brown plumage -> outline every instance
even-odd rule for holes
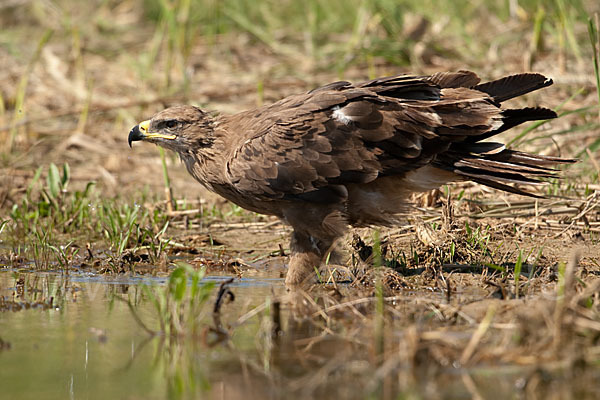
[[[534,73],[521,74],[482,84],[476,74],[464,70],[454,73],[440,73],[429,76],[400,76],[381,78],[355,85],[348,82],[335,82],[306,93],[290,96],[271,105],[229,116],[214,117],[193,106],[176,106],[163,111],[132,129],[128,141],[146,140],[177,152],[194,178],[210,190],[249,210],[278,216],[292,226],[291,255],[286,283],[292,285],[300,283],[320,264],[335,240],[345,232],[348,226],[390,225],[398,222],[397,214],[407,210],[407,198],[411,192],[429,190],[451,181],[470,180],[509,192],[531,195],[514,184],[540,184],[539,178],[554,176],[553,165],[575,161],[506,150],[502,144],[481,141],[526,121],[556,118],[554,111],[542,108],[503,109],[501,102],[552,84],[551,80]]]

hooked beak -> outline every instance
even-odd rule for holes
[[[132,141],[139,141],[154,138],[158,138],[167,139],[171,140],[176,138],[176,135],[167,135],[155,132],[149,132],[150,120],[146,120],[137,125],[130,130],[128,137],[128,143],[131,148],[132,146]]]

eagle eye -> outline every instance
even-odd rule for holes
[[[177,127],[178,125],[178,121],[173,119],[174,120],[168,120],[164,122],[164,126],[168,129],[173,129]]]

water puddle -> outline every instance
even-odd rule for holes
[[[147,326],[156,327],[159,323],[156,311],[150,302],[139,295],[141,284],[159,286],[165,284],[166,279],[143,276],[125,277],[98,276],[81,274],[66,276],[50,273],[27,273],[1,272],[0,277],[0,304],[14,303],[22,307],[0,310],[0,339],[4,344],[0,349],[0,398],[15,399],[26,393],[31,398],[158,398],[186,396],[205,393],[220,387],[218,382],[209,382],[206,374],[214,368],[213,364],[226,363],[232,352],[225,346],[205,347],[191,339],[168,344],[179,348],[168,350],[165,338],[149,336],[135,321],[126,302],[115,301],[115,297],[136,299],[136,311]],[[276,286],[281,287],[281,280],[268,278],[246,278],[231,283],[231,290],[238,295],[243,306],[250,309],[264,302],[265,297],[272,296]],[[226,276],[210,276],[205,278],[220,283],[226,280]],[[184,384],[179,381],[190,374],[194,377]],[[51,302],[52,306],[37,305]]]
[[[234,280],[228,287],[235,300],[231,303],[224,302],[218,316],[212,316],[213,303],[220,285],[231,278],[227,275],[209,275],[203,281],[216,283],[201,321],[184,320],[198,325],[200,329],[184,337],[168,337],[149,334],[135,319],[140,319],[148,329],[159,332],[161,321],[155,305],[143,285],[157,294],[168,285],[168,278],[144,276],[116,276],[84,274],[33,273],[2,271],[0,277],[0,398],[13,399],[20,398],[71,399],[118,398],[122,399],[207,398],[230,399],[303,398],[396,398],[400,395],[434,398],[510,397],[525,390],[532,376],[539,380],[540,387],[557,387],[562,394],[571,394],[573,387],[563,372],[552,375],[537,374],[536,369],[516,366],[466,369],[429,360],[421,365],[418,352],[396,348],[381,361],[382,354],[374,353],[373,320],[365,318],[359,302],[352,307],[345,317],[333,321],[333,308],[317,296],[301,294],[294,304],[278,302],[286,293],[282,280],[261,272],[254,277]],[[302,307],[310,307],[313,302],[331,310],[330,314],[302,313]],[[449,331],[444,340],[469,340],[470,334]],[[405,340],[409,332],[397,329],[388,336]],[[583,376],[597,381],[598,371],[588,369]],[[131,302],[135,315],[126,300]]]

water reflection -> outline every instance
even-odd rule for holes
[[[386,331],[382,339],[383,347],[376,351],[373,320],[359,306],[323,313],[323,309],[332,309],[337,304],[335,298],[317,293],[285,292],[280,279],[260,278],[235,281],[229,286],[236,300],[232,303],[223,302],[219,313],[207,312],[201,321],[185,321],[198,324],[198,329],[187,335],[149,335],[136,322],[126,300],[131,301],[137,315],[152,331],[159,332],[160,321],[155,308],[142,289],[141,283],[165,286],[165,279],[144,277],[106,277],[2,272],[0,276],[0,293],[3,303],[46,304],[52,299],[51,306],[22,307],[21,312],[7,308],[0,312],[0,385],[2,398],[132,398],[163,399],[201,398],[230,399],[317,398],[396,398],[404,396],[420,398],[484,398],[513,397],[518,393],[524,394],[536,383],[534,394],[573,395],[576,382],[597,382],[597,370],[581,370],[572,381],[563,373],[553,375],[538,369],[520,367],[466,370],[431,361],[436,349],[419,346],[418,337],[411,329]],[[591,392],[589,385],[579,385],[583,397]],[[215,276],[206,278],[221,284],[229,278]]]

